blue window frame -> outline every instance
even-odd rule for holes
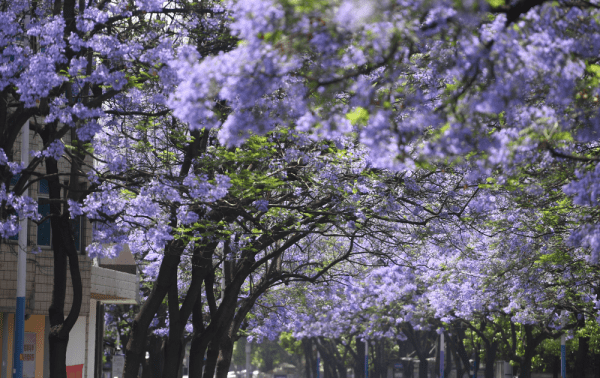
[[[47,197],[49,193],[49,186],[47,180],[40,180],[39,184],[38,201],[38,213],[43,218],[50,214],[50,204]],[[38,225],[37,234],[37,246],[43,246],[52,247],[52,232],[50,218],[45,220],[45,221]],[[70,221],[73,233],[75,247],[78,252],[82,252],[82,234],[81,230],[82,222],[80,215]]]
[[[41,223],[37,226],[37,246],[51,246],[51,226],[50,219],[48,218]],[[47,199],[39,199],[38,206],[38,211],[39,215],[43,218],[50,214],[50,205]]]

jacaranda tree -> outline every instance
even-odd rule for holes
[[[558,310],[596,311],[591,283],[600,250],[600,229],[597,221],[598,165],[600,16],[597,1],[375,1],[263,0],[212,2],[22,0],[1,2],[1,38],[0,173],[2,180],[2,237],[18,233],[17,215],[39,219],[32,200],[20,194],[42,160],[50,183],[52,229],[65,231],[55,238],[55,293],[51,310],[52,377],[65,377],[64,354],[78,305],[64,322],[65,256],[75,268],[68,217],[84,214],[96,223],[89,256],[114,256],[125,243],[145,261],[148,276],[154,278],[139,313],[134,317],[126,349],[125,377],[133,378],[143,357],[149,327],[167,297],[168,321],[165,376],[176,375],[185,327],[192,315],[193,376],[200,377],[206,351],[206,373],[225,377],[239,328],[248,326],[247,315],[269,289],[291,281],[324,282],[343,267],[350,278],[363,273],[357,266],[388,265],[420,266],[417,272],[404,271],[413,303],[400,308],[398,319],[422,315],[442,322],[488,315],[492,292],[504,295],[492,310],[510,314],[514,321],[559,324]],[[11,153],[22,124],[30,118],[44,145],[27,168],[18,165]],[[71,159],[69,198],[62,198],[57,162],[64,154]],[[379,318],[370,317],[363,332],[398,332],[379,328]],[[564,289],[548,283],[561,272],[561,285],[576,284]],[[78,178],[91,181],[85,192],[78,192]],[[377,278],[366,292],[376,292],[384,278]],[[450,295],[471,292],[472,301]],[[13,189],[8,189],[9,180],[22,174]],[[563,176],[553,174],[558,168],[568,172]],[[322,244],[321,253],[307,253]],[[354,259],[358,249],[366,260]],[[74,287],[81,286],[73,270]],[[534,274],[544,278],[532,283]]]
[[[54,257],[54,282],[50,316],[50,371],[52,377],[66,377],[65,362],[69,333],[78,316],[82,299],[81,281],[69,218],[81,215],[81,205],[87,193],[98,190],[100,182],[95,182],[83,192],[80,183],[85,182],[90,163],[90,142],[105,122],[104,118],[111,113],[112,103],[135,96],[135,89],[161,77],[166,86],[174,72],[165,66],[175,55],[175,48],[183,42],[192,43],[200,37],[207,49],[227,45],[227,40],[217,38],[218,33],[209,32],[220,25],[206,15],[219,14],[220,8],[185,2],[142,1],[136,4],[125,1],[59,1],[13,0],[0,2],[0,97],[0,167],[2,208],[0,221],[2,238],[13,237],[19,230],[16,214],[41,221],[35,202],[22,195],[24,188],[42,178],[48,181]],[[13,156],[16,140],[23,124],[29,120],[31,129],[42,138],[43,148],[34,152],[29,166],[23,166]],[[74,290],[74,303],[66,319],[64,315],[67,257]],[[66,156],[72,165],[70,173],[58,172],[58,161]],[[157,95],[150,100],[155,107],[164,106],[166,95]],[[44,175],[34,169],[43,163],[45,167]],[[96,257],[101,250],[90,248],[89,254]],[[196,39],[186,37],[191,30],[196,32]],[[17,181],[13,187],[9,188],[10,181]]]

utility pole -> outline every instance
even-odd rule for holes
[[[561,354],[561,378],[566,378],[566,336],[563,329],[563,333],[561,336],[561,344],[560,348]],[[564,309],[562,312],[563,317],[566,316],[566,312]],[[566,324],[566,320],[563,320],[563,326]]]
[[[320,378],[320,355],[317,349],[316,359],[317,365],[316,378]]]
[[[445,356],[444,333],[443,330],[440,336],[440,378],[444,378],[444,368]]]
[[[365,354],[364,358],[365,362],[365,378],[369,378],[369,374],[368,357],[368,348],[369,350],[368,344],[368,340],[365,340]]]
[[[245,346],[246,366],[246,377],[244,378],[252,378],[251,366],[250,361],[251,363],[251,343],[247,341]]]
[[[28,237],[27,232],[27,218],[20,215],[20,230],[18,236],[18,250],[17,273],[16,304],[14,349],[13,362],[13,378],[22,378],[23,374],[23,362],[22,358],[24,350],[24,333],[25,311],[26,281],[26,261],[27,241]],[[26,121],[22,128],[21,137],[21,160],[25,167],[29,165],[29,121]],[[22,195],[27,197],[29,193],[27,186]]]

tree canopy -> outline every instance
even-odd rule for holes
[[[40,221],[35,199],[23,195],[25,186],[45,177],[52,184],[52,229],[58,234],[70,217],[82,215],[94,223],[93,241],[85,250],[92,257],[114,257],[127,244],[143,269],[142,306],[132,314],[127,336],[125,377],[134,377],[148,347],[150,330],[165,340],[163,377],[176,376],[186,341],[194,353],[189,375],[226,377],[236,338],[275,336],[284,330],[299,338],[410,340],[418,355],[430,332],[462,324],[486,346],[489,362],[499,350],[518,362],[528,376],[535,348],[571,329],[588,329],[582,318],[598,318],[600,231],[598,219],[600,96],[600,4],[595,0],[437,1],[275,0],[221,1],[21,0],[0,2],[0,236],[5,240],[19,233],[18,216]],[[26,167],[13,156],[21,126],[28,120],[43,142]],[[57,299],[51,309],[63,347],[73,324],[63,325],[62,303]],[[55,256],[72,261],[71,235],[67,232],[55,242]],[[67,271],[55,271],[55,287],[63,285]],[[62,158],[72,166],[67,175],[56,168]],[[517,346],[515,324],[522,326],[522,352]],[[64,377],[64,356],[51,375]],[[462,339],[456,343],[456,355],[465,360]],[[338,347],[322,341],[323,354]]]

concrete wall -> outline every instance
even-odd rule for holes
[[[91,266],[91,291],[93,296],[97,296],[98,298],[108,302],[112,299],[134,299],[137,297],[139,289],[139,278],[135,275],[95,266]]]
[[[85,364],[87,343],[86,342],[86,317],[80,316],[69,334],[69,341],[67,349],[66,365],[69,366],[76,365]]]

